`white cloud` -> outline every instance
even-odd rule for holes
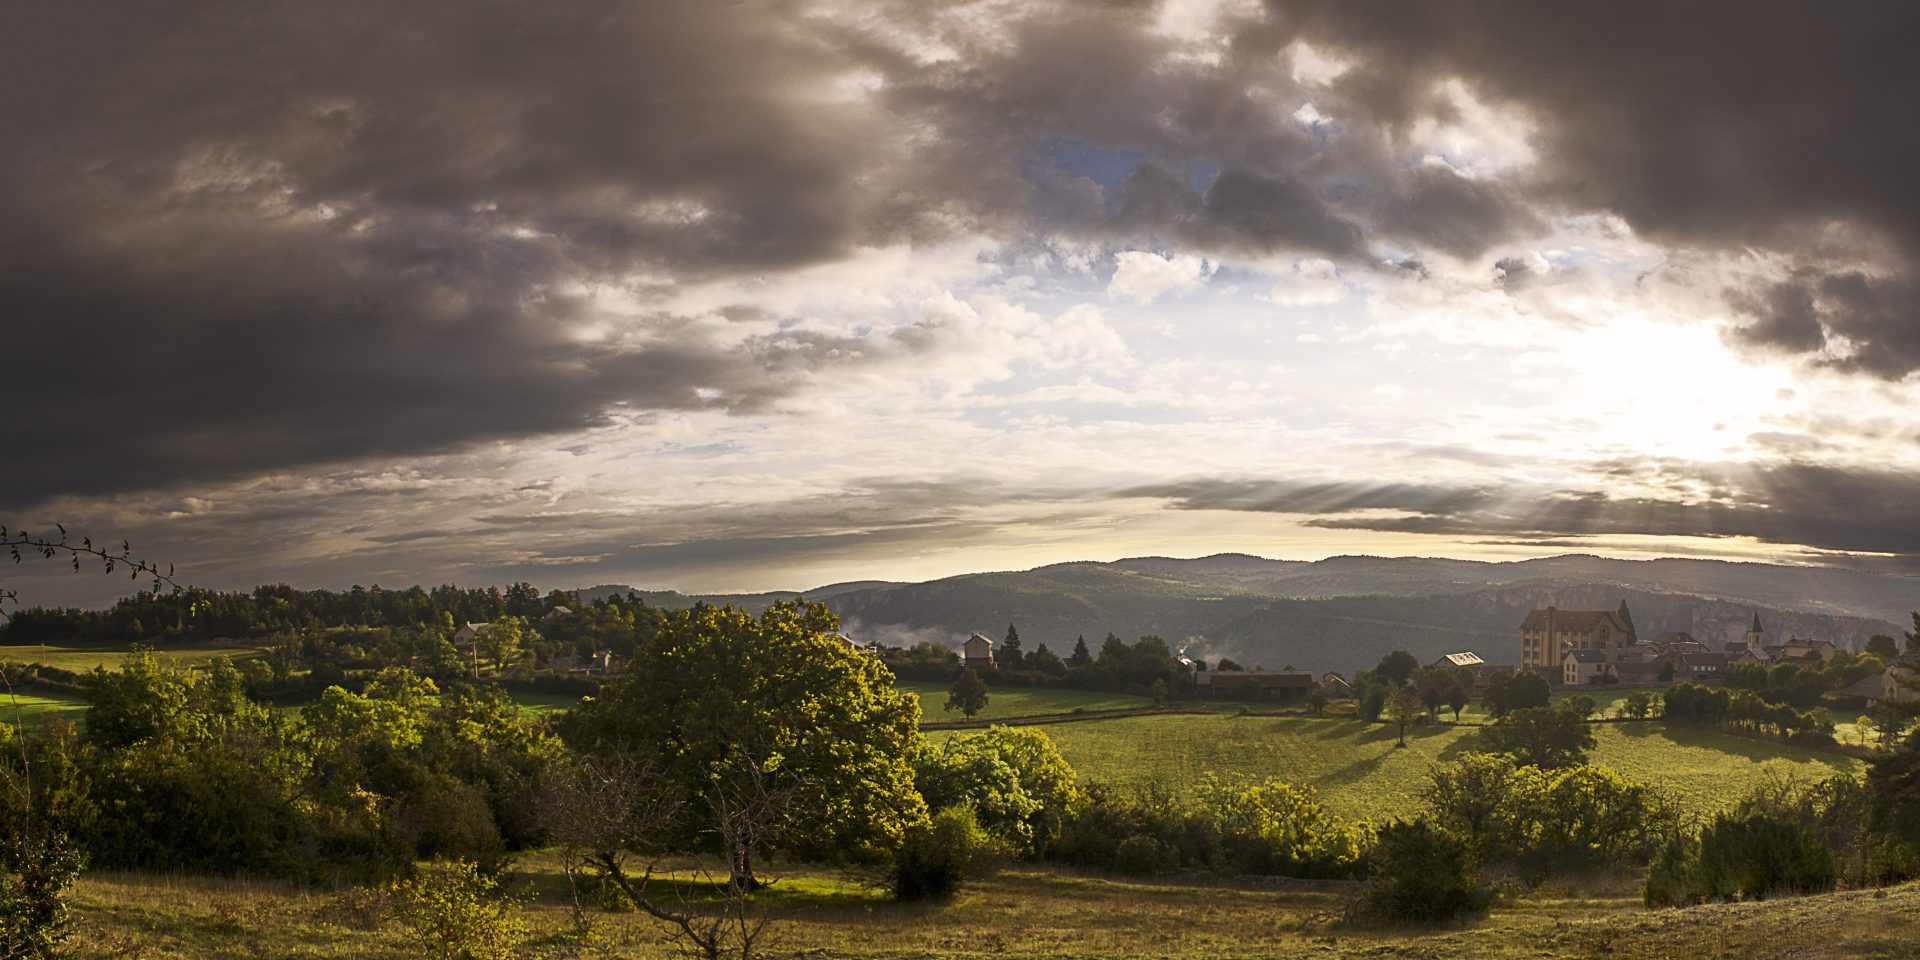
[[[1288,276],[1275,284],[1265,299],[1282,306],[1313,306],[1337,303],[1347,296],[1347,288],[1333,262],[1323,259],[1308,259],[1298,262]]]
[[[1291,70],[1291,76],[1296,82],[1311,86],[1323,86],[1329,84],[1347,71],[1351,65],[1343,60],[1320,51],[1306,43],[1297,41],[1287,48],[1286,54]]]
[[[1108,297],[1116,299],[1126,299],[1145,305],[1168,293],[1188,292],[1202,286],[1214,272],[1215,266],[1202,258],[1190,255],[1165,256],[1147,251],[1124,251],[1115,255],[1116,270],[1107,288]]]
[[[1535,126],[1524,114],[1511,107],[1502,109],[1481,100],[1458,78],[1443,81],[1435,92],[1451,106],[1445,117],[1426,117],[1416,120],[1409,132],[1411,143],[1424,162],[1445,166],[1469,178],[1486,177],[1533,164],[1537,157],[1529,141]]]

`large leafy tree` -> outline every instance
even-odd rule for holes
[[[1518,764],[1550,769],[1570,766],[1584,762],[1586,755],[1595,745],[1591,727],[1576,710],[1542,707],[1529,707],[1509,712],[1483,728],[1480,735],[1483,747],[1489,752],[1507,754]]]
[[[989,695],[987,685],[971,667],[963,667],[950,689],[949,697],[945,705],[946,710],[960,709],[966,718],[972,718],[989,704]]]
[[[776,849],[809,860],[878,863],[896,848],[907,828],[926,821],[926,808],[914,786],[910,758],[924,748],[917,699],[894,690],[892,675],[877,658],[851,649],[837,637],[838,619],[822,604],[798,600],[775,603],[758,619],[731,607],[698,606],[668,616],[654,635],[639,646],[626,672],[568,718],[569,737],[591,753],[647,757],[645,764],[667,783],[680,813],[659,829],[682,848],[718,849],[730,858],[733,886],[752,886],[754,857]],[[726,797],[771,792],[782,796],[781,815],[749,830],[719,830],[715,818]]]

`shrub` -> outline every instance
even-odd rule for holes
[[[1643,894],[1648,905],[1673,905],[1739,898],[1760,899],[1778,893],[1808,893],[1832,890],[1837,882],[1837,867],[1833,855],[1817,834],[1798,823],[1755,811],[1716,815],[1696,840],[1677,839],[1662,849],[1651,870]]]
[[[481,872],[476,864],[467,861],[430,868],[412,879],[393,885],[395,915],[418,936],[419,955],[436,960],[507,960],[515,955],[517,946],[531,931],[526,923],[510,915],[511,901],[495,893],[499,882]]]
[[[994,726],[982,734],[954,738],[925,754],[915,769],[916,784],[930,808],[966,806],[972,809],[981,829],[1006,843],[1018,856],[1039,856],[1058,839],[1063,825],[1085,799],[1073,772],[1043,731]]]
[[[1471,843],[1483,863],[1501,861],[1522,862],[1536,870],[1643,862],[1674,824],[1672,806],[1656,792],[1603,767],[1578,766],[1555,770],[1519,765],[1504,755],[1471,755],[1435,771],[1425,797],[1435,823]]]
[[[1137,876],[1151,875],[1166,869],[1171,851],[1152,836],[1137,835],[1126,838],[1119,843],[1115,852],[1115,867],[1121,872]]]
[[[1187,866],[1231,873],[1311,877],[1352,877],[1359,871],[1361,855],[1369,840],[1368,828],[1326,812],[1311,790],[1272,780],[1255,784],[1225,784],[1207,778],[1190,791],[1177,796],[1159,787],[1126,796],[1097,785],[1088,791],[1089,799],[1067,826],[1050,854],[1060,861],[1091,868],[1136,871],[1151,858],[1155,870],[1169,870]],[[1122,847],[1129,845],[1130,866],[1122,864]],[[1135,838],[1153,839],[1152,849]],[[1156,858],[1145,857],[1148,849],[1158,850]]]
[[[1424,820],[1395,822],[1383,828],[1369,857],[1369,884],[1365,903],[1377,915],[1394,920],[1417,923],[1441,923],[1483,911],[1490,900],[1475,880],[1471,850],[1465,840]]]
[[[970,807],[946,807],[937,812],[925,826],[910,830],[895,860],[891,885],[896,898],[902,900],[945,900],[957,893],[974,867],[976,860],[990,843]]]

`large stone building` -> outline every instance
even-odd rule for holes
[[[1574,650],[1592,650],[1600,652],[1607,667],[1617,662],[1634,640],[1633,630],[1624,616],[1625,603],[1619,611],[1583,611],[1561,610],[1554,607],[1533,610],[1522,623],[1521,669],[1552,677],[1562,676],[1567,653]]]

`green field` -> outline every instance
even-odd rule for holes
[[[34,689],[26,691],[16,691],[11,697],[0,691],[0,723],[13,724],[17,718],[24,723],[29,723],[41,715],[52,713],[63,713],[76,720],[87,707],[86,699],[78,694],[59,693]]]
[[[1151,702],[1146,698],[1132,695],[1079,690],[1015,687],[990,688],[987,708],[975,719],[992,720],[1039,715],[1071,713],[1076,710],[1096,710],[1147,706]],[[950,684],[936,681],[900,681],[895,687],[919,696],[924,723],[964,720],[960,712],[944,710]]]
[[[1176,788],[1210,773],[1225,777],[1272,777],[1317,788],[1330,806],[1347,816],[1377,819],[1414,812],[1431,768],[1465,753],[1477,728],[1444,724],[1410,730],[1408,748],[1398,748],[1392,727],[1346,719],[1208,713],[1131,717],[1046,726],[1044,730],[1083,778],[1125,785],[1156,783]],[[1856,759],[1665,722],[1594,725],[1597,743],[1594,761],[1667,791],[1689,811],[1700,812],[1723,808],[1772,775],[1814,779],[1862,768]],[[936,740],[961,733],[935,730],[928,736]]]
[[[110,670],[118,668],[124,661],[131,649],[127,644],[107,645],[0,645],[0,660],[22,663],[39,663],[79,673],[103,666]],[[169,645],[150,649],[154,657],[193,666],[201,666],[222,655],[236,660],[259,655],[263,652],[259,647],[234,645]]]

